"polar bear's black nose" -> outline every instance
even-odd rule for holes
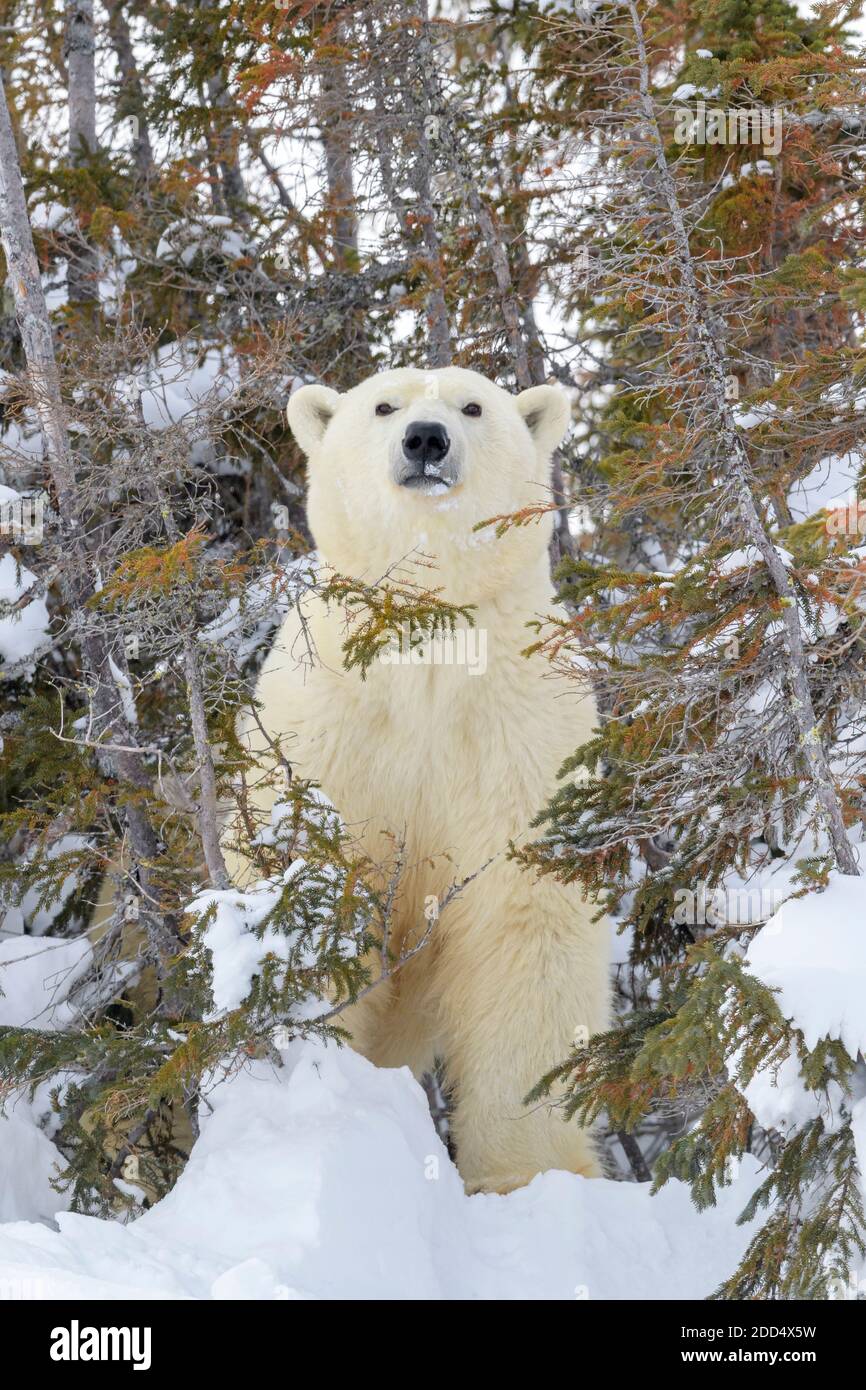
[[[437,422],[417,421],[409,424],[403,439],[403,453],[407,460],[422,469],[427,464],[441,462],[450,450],[450,439],[443,425]]]

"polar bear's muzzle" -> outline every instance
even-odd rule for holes
[[[437,421],[412,421],[406,428],[394,469],[394,480],[400,486],[425,492],[439,491],[442,486],[450,487],[459,480],[459,470],[451,439],[444,425]]]

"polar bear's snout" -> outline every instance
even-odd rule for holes
[[[430,420],[417,420],[409,422],[402,439],[401,450],[395,467],[395,480],[399,485],[410,488],[424,488],[430,484],[442,484],[449,487],[458,481],[459,472],[449,433],[442,422]]]

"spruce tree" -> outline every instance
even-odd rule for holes
[[[698,1205],[710,1203],[743,1153],[758,1153],[770,1168],[748,1210],[768,1207],[768,1218],[721,1294],[728,1297],[827,1297],[863,1254],[866,1230],[851,1123],[857,1058],[831,1035],[814,1045],[747,964],[762,923],[785,947],[784,899],[820,893],[842,877],[860,874],[861,783],[845,754],[862,709],[863,663],[857,590],[858,534],[833,534],[833,514],[807,502],[841,457],[856,461],[863,362],[859,331],[862,90],[843,23],[830,12],[810,21],[780,3],[692,7],[686,20],[661,5],[646,9],[628,1],[578,20],[537,12],[536,41],[558,60],[588,26],[605,38],[593,65],[574,72],[582,106],[575,138],[583,167],[576,181],[588,267],[577,308],[599,364],[586,374],[593,409],[580,466],[596,525],[582,554],[559,572],[574,617],[540,626],[538,643],[556,663],[593,672],[607,716],[594,741],[576,752],[526,861],[605,895],[633,936],[619,1022],[556,1070],[571,1083],[568,1113],[643,1134],[659,1184],[674,1175],[690,1181]],[[781,1133],[763,1131],[747,1103],[751,1083],[791,1067],[803,1091],[802,1120]],[[678,1138],[662,1138],[673,1113]]]

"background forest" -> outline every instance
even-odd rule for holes
[[[573,425],[540,508],[557,512],[551,563],[570,619],[541,615],[526,644],[594,684],[603,722],[540,817],[524,869],[583,883],[616,915],[616,1025],[550,1065],[530,1104],[557,1087],[569,1114],[598,1120],[612,1177],[598,1201],[609,1232],[640,1221],[701,1253],[704,1227],[720,1253],[705,1293],[734,1299],[862,1297],[866,1240],[866,890],[860,886],[866,804],[866,506],[860,498],[866,386],[863,181],[866,152],[863,70],[855,3],[796,8],[780,0],[442,0],[234,0],[0,0],[0,226],[4,256],[0,335],[0,1098],[0,1220],[49,1220],[45,1194],[110,1228],[169,1217],[203,1120],[230,1145],[223,1080],[340,1032],[341,1005],[374,983],[361,961],[390,907],[359,875],[339,819],[281,758],[282,795],[271,825],[256,824],[244,797],[253,769],[232,734],[276,626],[301,593],[317,585],[354,608],[344,660],[369,664],[406,622],[426,632],[450,621],[437,594],[317,570],[303,512],[304,462],[284,422],[288,395],[305,381],[343,388],[388,366],[470,366],[514,390],[555,380],[572,395]],[[231,889],[218,838],[218,807],[225,802],[263,878],[246,894]],[[592,1207],[539,1187],[552,1227],[586,1226]],[[439,1133],[447,1140],[447,1097],[427,1086]],[[236,1090],[234,1126],[248,1123],[251,1091]],[[349,1069],[334,1092],[373,1085]],[[579,1287],[608,1288],[599,1265]],[[496,525],[535,525],[529,512]]]

